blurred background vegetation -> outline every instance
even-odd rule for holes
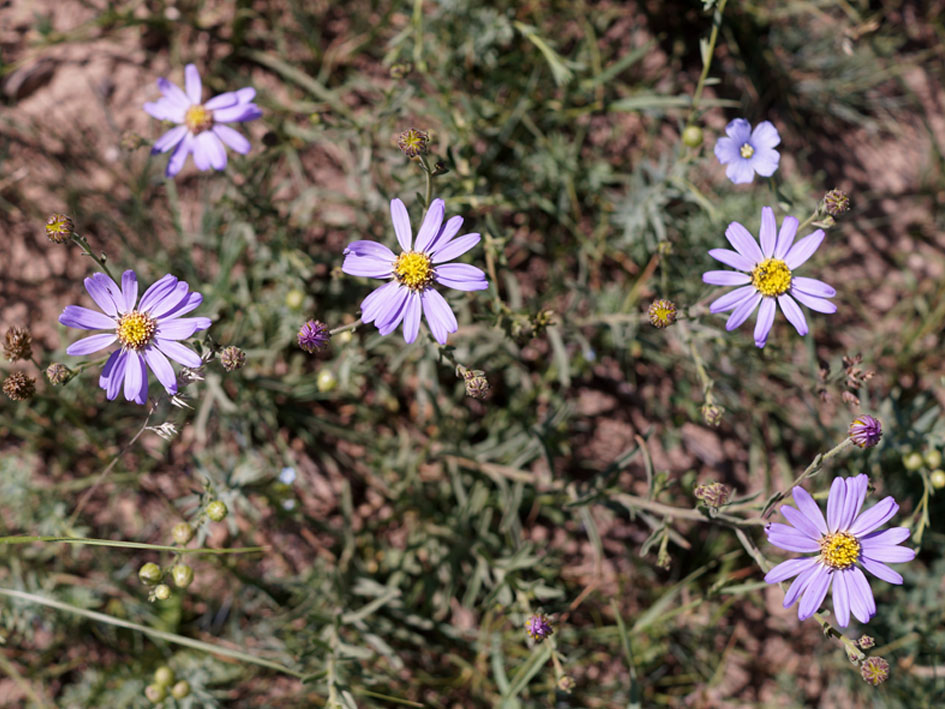
[[[181,433],[168,441],[148,431],[98,486],[101,472],[143,424],[147,409],[105,399],[92,368],[64,387],[52,388],[34,364],[10,365],[40,379],[34,400],[0,403],[0,517],[5,535],[68,535],[169,545],[174,524],[195,519],[210,496],[227,503],[226,521],[200,524],[195,547],[265,547],[265,553],[190,556],[195,583],[153,604],[136,575],[143,562],[170,563],[172,552],[50,543],[0,546],[0,587],[27,595],[0,599],[0,701],[10,706],[150,707],[143,690],[166,664],[192,691],[165,706],[635,707],[640,706],[931,706],[945,701],[942,493],[933,483],[945,437],[941,335],[945,311],[942,2],[728,2],[707,86],[694,120],[707,137],[700,149],[681,144],[716,2],[432,1],[53,2],[13,0],[0,33],[0,221],[8,244],[0,264],[0,325],[31,327],[38,366],[61,360],[71,336],[54,320],[65,304],[88,303],[81,281],[95,266],[74,248],[47,243],[40,226],[49,212],[68,212],[95,248],[148,283],[170,271],[203,293],[213,342],[246,349],[246,368],[227,374],[214,361],[188,390],[192,411],[161,404],[149,424],[174,423]],[[695,484],[716,479],[759,501],[788,485],[816,454],[836,445],[860,410],[882,418],[887,436],[874,451],[846,453],[830,465],[830,474],[870,473],[879,494],[894,494],[921,550],[902,587],[876,584],[879,612],[867,629],[892,667],[890,681],[873,689],[814,623],[799,624],[728,529],[642,510],[628,494],[692,510]],[[408,126],[431,131],[433,156],[450,170],[435,180],[435,193],[484,240],[470,255],[494,280],[489,292],[449,295],[461,324],[446,354],[422,336],[414,346],[365,326],[313,357],[295,347],[295,332],[312,316],[335,326],[353,322],[371,283],[339,273],[344,244],[363,237],[393,244],[387,203],[399,195],[419,222],[424,175],[395,145]],[[765,350],[755,349],[748,324],[731,334],[705,307],[714,290],[700,280],[732,219],[756,233],[764,204],[804,220],[835,186],[849,192],[854,209],[840,219],[805,272],[837,287],[837,315],[810,317],[811,335],[800,339],[780,317]],[[152,141],[161,129],[140,110],[161,75],[180,83],[185,63],[197,63],[208,95],[251,84],[266,115],[246,128],[255,148],[221,173],[199,174],[189,165],[173,183],[134,136]],[[782,161],[772,185],[732,186],[711,154],[715,139],[735,116],[775,122],[782,135]],[[656,297],[670,297],[689,318],[666,331],[648,325],[645,308]],[[489,376],[491,399],[467,399],[449,357]],[[723,418],[716,428],[703,421],[704,388],[693,355],[702,358]],[[549,614],[557,632],[541,645],[528,640],[523,623],[534,611]],[[161,638],[88,615],[90,611],[173,635]],[[207,645],[245,653],[298,674],[211,651]],[[849,380],[852,367],[876,373],[867,384]],[[822,472],[809,489],[827,490],[829,476]],[[74,609],[42,608],[37,595]],[[760,527],[750,536],[767,553]]]

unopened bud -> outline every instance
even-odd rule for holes
[[[221,500],[215,500],[208,503],[206,509],[206,513],[209,518],[210,519],[215,522],[219,522],[226,518],[228,511],[227,506]]]
[[[193,526],[186,522],[180,522],[173,527],[171,533],[175,542],[180,545],[186,545],[194,536],[194,530]]]
[[[824,208],[828,215],[835,217],[839,216],[850,210],[850,201],[847,194],[837,189],[832,189],[825,194],[823,202]]]
[[[144,691],[146,698],[153,703],[157,704],[163,701],[167,696],[167,690],[166,686],[153,684],[147,686]]]
[[[20,371],[14,371],[3,381],[2,388],[4,394],[14,401],[22,401],[30,399],[35,395],[35,379]]]
[[[557,686],[559,690],[566,693],[570,693],[575,685],[575,681],[570,675],[564,675],[559,678],[557,682]]]
[[[849,428],[849,436],[854,444],[862,448],[870,448],[876,446],[879,442],[882,436],[882,426],[880,421],[872,416],[863,414],[854,419]]]
[[[697,148],[703,143],[703,132],[701,128],[693,125],[689,125],[684,130],[682,134],[682,140],[685,145],[692,148]]]
[[[413,66],[412,62],[406,61],[393,64],[390,69],[390,77],[396,79],[402,79],[409,75],[413,70]]]
[[[919,470],[923,465],[923,459],[921,454],[915,451],[913,451],[903,456],[902,462],[906,470],[913,471]]]
[[[297,338],[298,346],[305,351],[309,353],[314,353],[322,349],[328,345],[331,337],[328,326],[323,322],[316,320],[309,320],[300,328]]]
[[[74,230],[74,224],[71,218],[62,214],[53,214],[46,220],[45,227],[45,231],[47,238],[55,243],[63,243],[72,237]]]
[[[171,685],[174,682],[175,674],[172,668],[166,665],[162,665],[155,670],[154,675],[154,683],[158,685],[165,686]]]
[[[658,299],[649,306],[648,314],[650,322],[654,327],[661,329],[668,327],[676,321],[677,313],[676,307],[671,301],[664,299]]]
[[[722,407],[714,404],[705,403],[701,408],[701,412],[704,422],[708,425],[714,427],[719,426],[723,418],[724,410]]]
[[[179,588],[186,588],[191,584],[194,579],[194,571],[189,565],[183,564],[177,564],[172,569],[172,576],[174,584]]]
[[[856,645],[862,650],[870,649],[875,645],[875,641],[873,637],[868,635],[864,634],[856,641]]]
[[[28,329],[14,326],[7,330],[3,347],[4,354],[7,359],[12,362],[20,360],[29,360],[32,355],[31,345],[32,341],[31,333]]]
[[[152,592],[154,599],[162,601],[166,601],[170,598],[172,593],[171,588],[167,585],[162,583],[155,586]]]
[[[227,346],[221,350],[219,356],[221,365],[226,372],[231,372],[241,368],[245,365],[246,358],[246,354],[241,348],[234,346]]]
[[[147,141],[139,134],[134,131],[128,130],[122,133],[119,139],[119,147],[126,152],[132,152],[142,147],[147,144]]]
[[[881,684],[887,680],[889,675],[889,663],[883,658],[878,656],[874,656],[866,659],[860,667],[861,675],[865,681],[875,687]]]
[[[527,620],[525,625],[528,635],[537,642],[542,642],[544,639],[553,634],[554,630],[548,617],[544,614],[533,614]]]
[[[697,485],[693,493],[696,498],[702,501],[710,508],[717,508],[721,507],[727,503],[731,497],[733,491],[727,485],[717,482],[703,484]]]
[[[73,374],[69,367],[61,363],[54,363],[49,365],[45,371],[48,380],[54,385],[60,385],[66,383],[72,378]]]
[[[942,456],[938,449],[934,448],[931,448],[925,452],[924,457],[925,462],[929,468],[934,469],[938,468],[942,462]]]
[[[149,562],[140,567],[138,574],[140,581],[147,585],[152,585],[156,584],[161,580],[163,573],[161,569],[156,563]]]
[[[939,469],[935,469],[930,474],[930,481],[934,489],[940,489],[945,488],[945,470]]]
[[[459,364],[456,371],[458,375],[462,377],[464,381],[466,395],[472,398],[482,400],[488,398],[491,394],[491,386],[485,374],[482,370],[471,370]]]
[[[328,369],[322,369],[318,374],[316,380],[316,386],[319,392],[326,393],[332,391],[337,385],[337,379],[334,373]]]
[[[428,151],[429,140],[429,134],[425,131],[420,130],[413,128],[409,128],[401,133],[397,143],[400,150],[409,158],[414,158],[421,155],[425,155]]]
[[[179,680],[171,689],[171,696],[176,699],[184,699],[190,694],[191,690],[190,684],[185,680]]]

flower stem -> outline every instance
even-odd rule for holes
[[[87,239],[83,236],[73,232],[72,238],[74,242],[82,248],[83,253],[99,264],[108,276],[114,281],[118,283],[108,266],[106,262],[106,257],[104,253],[97,255],[92,251]]]
[[[817,455],[806,469],[793,482],[790,487],[795,487],[805,480],[817,474],[823,468],[823,463],[836,455],[845,448],[852,444],[852,440],[848,437],[826,453]],[[787,495],[787,491],[779,491],[774,494],[766,503],[762,511],[762,517],[767,517],[770,513],[774,505]]]
[[[340,333],[351,330],[355,329],[363,323],[362,319],[360,318],[355,321],[351,323],[331,329],[329,332],[329,336],[333,336]]]
[[[687,125],[693,125],[698,108],[711,65],[722,17],[727,0],[720,0],[713,16],[713,22],[708,44],[705,51],[703,67],[696,89],[693,95],[692,105],[689,116],[687,120]]]

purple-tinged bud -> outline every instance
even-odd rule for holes
[[[708,425],[714,427],[718,427],[723,419],[724,409],[718,405],[706,403],[701,408],[701,412],[704,422]]]
[[[882,436],[882,426],[879,420],[869,415],[864,414],[854,419],[849,428],[849,436],[854,444],[862,448],[871,448],[878,444]]]
[[[875,641],[873,637],[868,635],[864,634],[856,641],[856,645],[862,650],[870,649],[875,646]]]
[[[45,232],[48,239],[53,242],[59,244],[63,243],[71,238],[74,232],[74,224],[71,218],[62,214],[53,214],[46,220],[45,227]]]
[[[836,189],[832,189],[825,194],[823,202],[825,211],[831,216],[836,217],[846,213],[850,208],[850,201],[848,195],[842,191]]]
[[[414,158],[427,153],[430,140],[429,134],[425,131],[420,130],[413,128],[409,128],[401,133],[398,140],[398,148],[409,158]]]
[[[314,353],[322,349],[328,345],[331,336],[328,326],[320,321],[316,320],[308,320],[300,329],[298,333],[298,346],[305,351],[309,353]]]
[[[550,635],[553,634],[554,630],[548,618],[545,614],[533,614],[527,620],[525,625],[528,635],[537,642],[541,642]]]
[[[865,681],[875,687],[881,684],[887,680],[889,675],[889,664],[883,657],[874,656],[866,659],[860,667],[861,675]]]

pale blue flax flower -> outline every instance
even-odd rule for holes
[[[458,236],[464,219],[456,215],[444,223],[445,207],[442,199],[433,200],[414,241],[408,213],[403,201],[395,198],[390,205],[394,230],[402,253],[398,255],[380,243],[364,240],[352,242],[344,251],[343,272],[349,275],[391,280],[369,294],[361,304],[362,320],[366,323],[374,323],[382,335],[390,334],[403,322],[404,340],[411,344],[417,337],[422,313],[436,342],[445,344],[449,335],[458,329],[456,318],[445,299],[433,286],[437,284],[458,290],[471,291],[487,289],[488,285],[485,273],[477,267],[463,263],[447,263],[467,252],[480,241],[479,233],[469,233]]]
[[[773,124],[768,121],[761,122],[752,130],[751,124],[743,118],[736,118],[726,126],[726,137],[719,138],[715,145],[714,152],[721,165],[727,165],[726,176],[735,184],[752,183],[755,173],[764,177],[770,177],[778,169],[780,154],[775,148],[780,142],[780,136]]]
[[[259,118],[263,114],[254,102],[255,89],[249,87],[217,95],[202,104],[202,84],[196,65],[188,64],[185,68],[185,91],[164,77],[156,81],[163,96],[156,101],[144,103],[144,110],[154,118],[179,124],[166,132],[153,144],[152,155],[172,151],[165,173],[167,177],[173,177],[180,172],[188,155],[192,153],[195,165],[202,171],[209,169],[223,170],[227,163],[226,146],[241,154],[247,154],[251,147],[249,140],[226,123],[245,122]]]
[[[798,302],[815,311],[828,314],[836,312],[836,306],[827,299],[837,295],[834,288],[817,279],[796,276],[793,272],[810,258],[824,240],[826,234],[820,228],[794,243],[799,224],[797,218],[786,216],[779,231],[772,207],[762,207],[760,245],[746,228],[738,222],[731,222],[724,234],[735,250],[713,249],[708,252],[712,258],[739,271],[712,270],[703,274],[703,281],[708,284],[722,286],[741,286],[710,303],[710,313],[732,312],[725,325],[728,332],[740,326],[757,308],[758,312],[754,333],[755,345],[763,348],[773,324],[777,305],[800,335],[808,334],[808,325]]]
[[[122,276],[120,286],[102,272],[85,279],[85,288],[101,312],[75,305],[66,306],[59,318],[61,324],[79,329],[108,331],[78,340],[67,348],[67,354],[77,356],[87,355],[101,350],[117,342],[121,345],[106,361],[98,383],[110,400],[114,400],[122,389],[127,400],[142,404],[147,401],[149,368],[170,395],[177,394],[177,378],[169,359],[191,368],[199,367],[202,363],[200,356],[179,342],[212,325],[208,317],[181,317],[199,307],[203,299],[202,294],[191,291],[188,284],[168,273],[148,288],[138,301],[138,283],[134,271],[128,269]]]
[[[777,583],[795,577],[784,598],[783,607],[788,608],[800,598],[797,617],[804,621],[818,610],[832,585],[833,605],[837,623],[841,628],[848,625],[851,613],[864,624],[876,614],[876,607],[870,584],[862,570],[896,586],[903,583],[903,577],[883,562],[902,563],[914,560],[915,550],[898,545],[910,537],[910,530],[904,526],[875,531],[893,517],[899,508],[891,495],[861,513],[868,487],[868,475],[861,474],[853,477],[833,479],[828,497],[826,519],[811,495],[799,486],[792,489],[796,508],[786,504],[779,509],[790,524],[772,523],[766,527],[768,541],[781,549],[818,555],[786,560],[773,568],[764,576],[767,583]]]

